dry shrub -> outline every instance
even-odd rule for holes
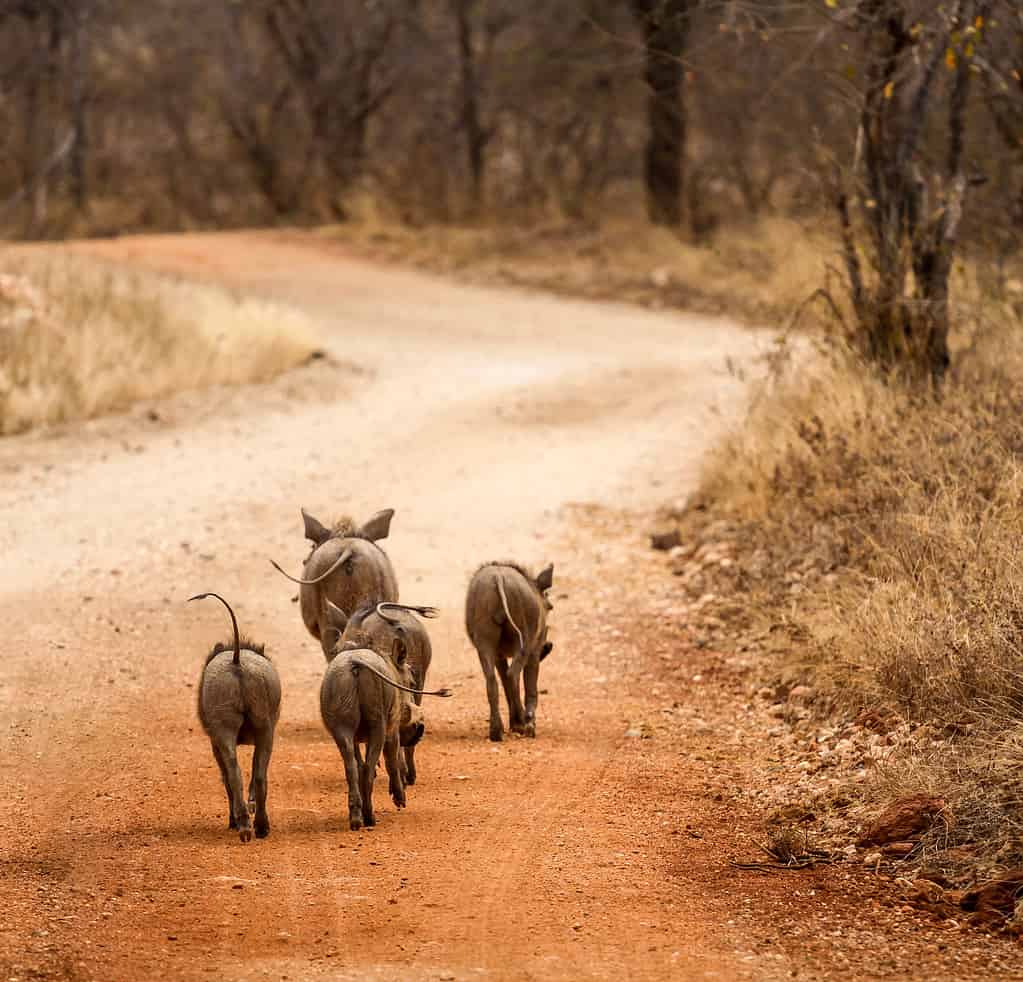
[[[626,216],[607,218],[599,224],[560,222],[515,227],[497,223],[466,226],[436,225],[414,228],[386,221],[370,210],[361,211],[360,221],[326,229],[323,233],[372,258],[406,263],[479,281],[520,285],[576,296],[627,301],[651,306],[736,316],[751,321],[778,321],[827,276],[827,263],[835,257],[834,239],[825,232],[814,232],[796,222],[779,217],[766,218],[752,224],[723,226],[709,245],[691,244],[672,231]]]
[[[1023,781],[1023,395],[1023,341],[1009,305],[986,311],[1002,328],[960,339],[955,371],[940,396],[877,377],[846,346],[803,342],[780,352],[745,424],[728,438],[708,463],[698,500],[703,506],[686,520],[705,524],[725,518],[741,554],[723,591],[740,592],[757,620],[788,639],[772,672],[813,682],[820,706],[851,714],[866,707],[896,713],[915,727],[918,738],[898,752],[881,776],[889,792],[929,791],[947,798],[957,819],[948,841],[1003,845],[1019,840],[1020,791]]]
[[[79,258],[65,257],[59,260],[23,259],[7,264],[9,272],[0,278],[0,434],[7,435],[41,425],[92,417],[122,409],[138,399],[163,397],[186,389],[266,381],[306,360],[315,348],[315,336],[309,322],[298,312],[259,301],[237,299],[220,290],[153,274],[123,274]]]

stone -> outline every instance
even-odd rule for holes
[[[812,701],[816,693],[813,687],[806,685],[796,685],[790,691],[788,695],[789,702],[804,703]]]
[[[681,545],[681,532],[677,527],[667,530],[658,531],[651,533],[650,538],[651,548],[662,551],[669,551]]]
[[[912,852],[916,845],[914,841],[898,841],[885,844],[882,848],[883,855],[892,858],[905,858]]]
[[[962,908],[973,913],[971,920],[978,924],[997,924],[1013,916],[1019,895],[1023,889],[1023,868],[1013,868],[1001,873],[995,878],[964,892],[960,902]]]
[[[944,800],[928,794],[917,794],[903,797],[891,803],[865,830],[858,844],[862,846],[871,845],[883,846],[889,843],[899,843],[918,840],[920,836],[928,830],[937,818],[946,812],[946,804]]]
[[[905,892],[909,899],[928,904],[937,904],[945,899],[945,892],[941,885],[931,880],[923,878],[914,879],[910,886]]]

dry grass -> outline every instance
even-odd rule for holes
[[[266,381],[308,359],[317,342],[310,324],[300,313],[257,301],[234,298],[221,290],[151,274],[127,276],[86,260],[67,256],[57,259],[18,259],[6,264],[7,274],[0,279],[0,434],[7,435],[37,426],[93,417],[119,410],[140,399],[166,396],[187,389]]]
[[[968,337],[959,337],[955,372],[941,398],[882,381],[842,345],[801,342],[798,354],[779,357],[745,424],[725,441],[706,467],[696,508],[682,519],[691,535],[717,521],[738,549],[735,565],[717,574],[717,593],[742,597],[743,630],[769,629],[784,639],[768,672],[788,682],[809,682],[817,693],[817,710],[851,716],[863,708],[891,712],[918,727],[918,739],[881,770],[873,787],[878,794],[929,792],[948,799],[956,821],[931,848],[968,844],[982,855],[1023,863],[1023,821],[1019,818],[1023,778],[1023,414],[1021,322],[1011,303],[987,306]],[[999,331],[980,330],[979,322],[1001,324]]]
[[[755,323],[778,323],[826,279],[836,251],[825,225],[823,232],[777,216],[754,224],[724,226],[708,245],[691,245],[668,230],[631,219],[608,219],[599,226],[563,223],[526,227],[500,225],[411,227],[385,223],[367,215],[364,221],[325,229],[321,233],[370,258],[404,263],[481,282],[518,285],[576,296],[735,316]]]

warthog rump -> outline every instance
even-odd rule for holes
[[[394,512],[392,508],[378,512],[358,527],[346,519],[329,529],[302,509],[305,537],[312,541],[313,547],[305,562],[302,577],[293,577],[272,560],[274,567],[289,579],[300,584],[300,608],[304,624],[312,636],[320,641],[324,656],[329,659],[334,646],[334,636],[328,629],[327,603],[331,602],[349,615],[364,604],[398,600],[398,586],[390,560],[376,542],[387,537]]]
[[[436,608],[392,603],[384,603],[362,606],[350,618],[335,605],[328,601],[328,619],[331,629],[340,634],[340,646],[369,648],[382,655],[391,656],[395,639],[403,643],[413,687],[419,689],[425,687],[432,656],[432,647],[426,628],[414,614],[429,618],[436,617]],[[418,738],[413,741],[413,731],[403,719],[400,732],[401,744],[404,749],[405,779],[407,785],[414,785],[417,779],[415,751]],[[417,694],[412,697],[416,706],[421,705],[422,696]]]
[[[335,740],[344,764],[348,789],[349,825],[354,830],[375,824],[372,793],[377,765],[382,751],[389,780],[389,792],[396,806],[400,808],[406,804],[403,778],[398,753],[402,717],[407,706],[411,724],[421,736],[423,723],[412,718],[422,711],[407,698],[411,694],[451,695],[446,689],[431,694],[413,688],[403,643],[395,639],[391,658],[366,648],[342,649],[328,665],[321,686],[320,697],[321,715],[325,726]],[[360,744],[365,746],[365,758],[360,756]]]
[[[536,577],[517,564],[508,562],[494,562],[482,565],[472,577],[468,588],[466,604],[466,627],[468,635],[478,653],[486,684],[490,713],[489,739],[499,742],[504,737],[499,702],[498,676],[504,689],[508,705],[510,729],[531,737],[535,737],[535,717],[538,698],[538,680],[539,664],[553,648],[547,637],[547,613],[553,608],[545,595],[553,583],[553,566],[548,566]],[[520,678],[524,674],[525,706],[520,695]]]
[[[214,597],[222,602],[230,614],[233,630],[233,642],[216,644],[207,656],[198,686],[198,714],[201,725],[209,737],[227,795],[229,810],[229,828],[238,830],[242,842],[249,842],[253,833],[250,810],[255,812],[255,836],[261,839],[269,834],[270,826],[267,810],[267,778],[276,724],[279,718],[281,689],[278,673],[260,645],[240,637],[234,612],[226,600],[213,592],[188,598],[192,600]],[[238,744],[254,744],[252,773],[247,803],[243,793],[243,778],[237,758]]]

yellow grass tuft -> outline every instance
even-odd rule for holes
[[[129,275],[80,258],[67,256],[58,259],[18,258],[0,278],[0,434],[7,435],[43,425],[93,417],[125,408],[136,401],[214,385],[237,385],[266,381],[306,361],[317,344],[311,323],[297,311],[250,299],[238,299],[216,288],[148,273]]]

